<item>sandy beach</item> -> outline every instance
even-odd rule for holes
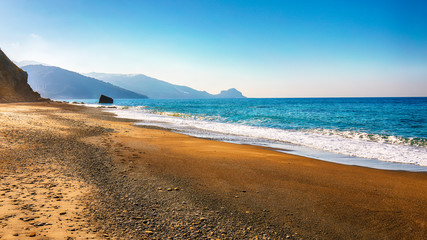
[[[220,142],[186,136],[162,129],[135,126],[131,120],[116,119],[113,115],[94,108],[52,102],[37,103],[0,104],[0,239],[287,239],[424,239],[427,234],[427,173],[379,170],[338,164],[277,152],[266,148]]]

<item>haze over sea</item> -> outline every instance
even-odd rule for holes
[[[118,108],[107,108],[107,110],[116,113],[118,117],[136,119],[138,125],[158,126],[193,136],[240,143],[272,147],[282,151],[286,150],[292,153],[345,164],[356,165],[385,169],[416,171],[427,171],[427,98],[287,98],[283,99],[208,99],[174,100],[144,99],[115,100],[114,104]],[[96,106],[97,100],[79,100],[70,101],[82,101],[92,106]]]

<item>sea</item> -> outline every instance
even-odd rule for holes
[[[104,111],[112,112],[119,118],[135,119],[135,125],[160,127],[191,136],[241,144],[247,144],[268,147],[274,150],[336,163],[381,169],[423,172],[427,172],[427,98],[418,98],[256,98],[234,99],[123,99],[115,100],[114,104],[98,104],[96,99],[73,99],[68,102],[82,102],[87,106],[103,108]]]

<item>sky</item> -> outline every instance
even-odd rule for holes
[[[201,0],[153,0],[149,1],[67,0],[0,0],[0,48],[14,61],[32,60],[82,73],[94,72],[135,74],[139,73],[175,84],[188,86],[215,94],[225,89],[236,88],[249,97],[378,97],[427,96],[427,1],[380,1],[370,0],[349,1]]]

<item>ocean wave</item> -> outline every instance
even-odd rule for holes
[[[306,131],[320,134],[324,135],[335,136],[340,136],[346,138],[353,139],[357,139],[374,142],[391,144],[396,145],[403,145],[427,148],[427,139],[423,138],[412,137],[405,137],[395,136],[384,134],[374,134],[357,131],[342,131],[334,129],[313,129],[311,130],[306,130]]]

